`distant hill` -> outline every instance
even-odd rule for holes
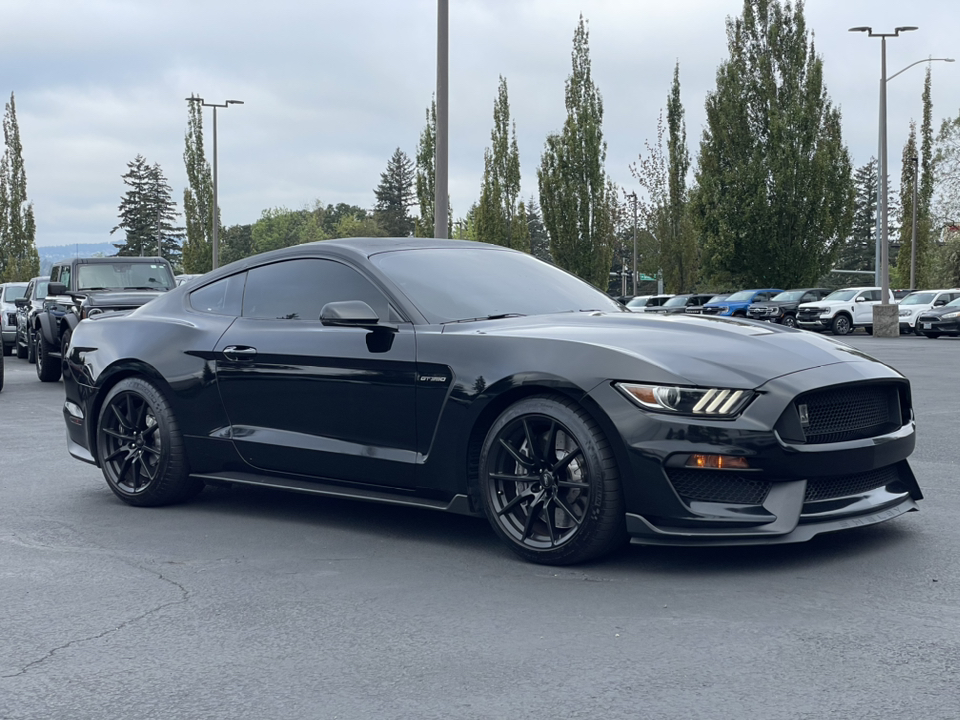
[[[53,264],[61,260],[74,257],[104,257],[116,255],[117,249],[112,242],[103,243],[84,243],[69,245],[47,246],[38,246],[37,250],[40,258],[41,270],[41,275],[48,275]]]

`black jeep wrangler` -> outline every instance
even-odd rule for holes
[[[39,379],[45,382],[55,382],[61,378],[61,359],[66,352],[73,330],[82,319],[103,313],[125,311],[136,309],[163,293],[176,287],[173,270],[164,258],[114,256],[105,258],[77,258],[59,262],[52,267],[46,298],[42,309],[34,319],[33,335],[36,349],[36,368]]]

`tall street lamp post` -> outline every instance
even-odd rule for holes
[[[916,282],[917,234],[917,201],[918,195],[917,191],[919,158],[915,156],[910,159],[914,166],[912,201],[912,222],[911,245],[911,259],[909,289],[913,290],[917,289]]]
[[[881,301],[879,305],[875,305],[873,311],[873,335],[883,337],[899,337],[899,324],[897,308],[889,304],[888,240],[887,175],[887,112],[886,89],[887,80],[886,69],[886,37],[898,37],[901,32],[917,30],[917,26],[902,26],[895,28],[893,33],[874,33],[870,27],[862,26],[850,28],[850,32],[866,32],[869,37],[881,37],[880,118],[880,172],[881,206],[880,210],[881,224],[881,255],[880,259],[881,277]]]
[[[635,297],[637,293],[637,208],[638,198],[635,191],[624,195],[633,200],[633,252],[632,281],[632,293]]]
[[[448,137],[449,115],[448,84],[449,74],[448,68],[449,46],[449,0],[438,0],[437,63],[437,99],[435,165],[435,226],[434,237],[439,238],[448,238],[448,208],[449,204],[448,181]]]
[[[243,101],[233,100],[226,100],[223,104],[207,103],[200,97],[192,96],[185,99],[189,102],[198,102],[203,106],[213,108],[213,189],[212,230],[212,269],[217,269],[219,265],[219,239],[218,235],[219,219],[218,190],[217,130],[217,109],[237,104],[244,104]]]

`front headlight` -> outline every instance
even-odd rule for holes
[[[677,386],[648,385],[632,383],[616,383],[616,387],[630,399],[642,408],[653,411],[682,415],[689,415],[712,418],[731,418],[739,414],[756,394],[748,390],[710,388],[696,388]]]
[[[910,317],[913,313],[909,310],[900,310],[899,313],[899,317]]]
[[[941,316],[941,319],[954,319],[960,317],[960,311],[955,311],[957,312],[953,312],[945,314]]]
[[[824,308],[822,309],[821,310],[821,316],[828,316],[832,314],[833,310],[832,308]]]

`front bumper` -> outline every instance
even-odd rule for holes
[[[809,330],[815,330],[820,331],[830,329],[832,323],[833,317],[818,317],[813,320],[796,318],[798,327]]]
[[[935,333],[956,335],[960,333],[960,320],[956,319],[943,320],[938,317],[920,317],[917,322],[920,333]]]
[[[852,362],[820,367],[772,380],[759,389],[761,393],[736,421],[712,421],[644,413],[629,403],[616,414],[615,422],[626,445],[628,470],[623,476],[627,529],[633,543],[661,545],[743,545],[802,542],[818,534],[885,521],[916,508],[923,495],[907,461],[915,446],[915,424],[909,411],[902,414],[900,426],[877,436],[832,443],[805,444],[788,440],[776,428],[798,395],[833,385],[892,382],[908,408],[910,388],[895,372],[878,363]],[[739,471],[691,469],[684,462],[694,452],[746,458],[751,469]],[[596,389],[597,400],[607,408],[616,401],[602,388]]]

